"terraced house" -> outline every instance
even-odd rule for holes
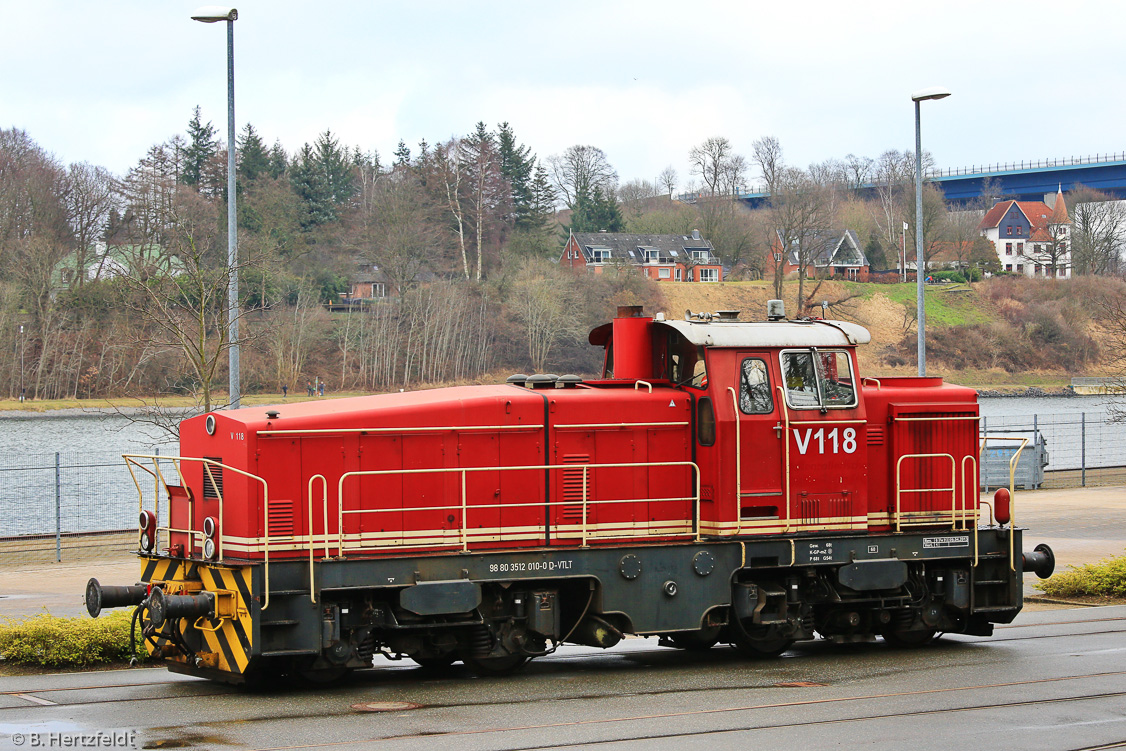
[[[578,271],[602,273],[607,269],[625,269],[636,270],[657,281],[719,282],[723,280],[723,269],[720,259],[716,256],[711,242],[701,237],[700,232],[694,229],[691,235],[641,235],[622,233],[571,233],[559,260],[560,265]]]

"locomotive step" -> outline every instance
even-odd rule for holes
[[[308,650],[294,649],[292,650],[279,650],[262,652],[260,656],[263,657],[284,657],[310,655],[318,655],[321,653],[317,650]]]

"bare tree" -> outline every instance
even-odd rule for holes
[[[460,155],[460,142],[456,139],[452,139],[445,144],[441,144],[435,148],[433,162],[445,199],[446,206],[454,223],[454,232],[457,238],[464,278],[471,279],[466,238],[466,221],[465,210],[462,205],[463,183],[463,173]]]
[[[1023,258],[1028,261],[1044,268],[1050,278],[1057,278],[1061,273],[1070,269],[1072,265],[1072,259],[1069,226],[1065,224],[1055,224],[1049,223],[1044,229],[1044,234],[1034,234],[1024,245]]]
[[[569,209],[573,209],[580,200],[589,199],[594,193],[595,188],[600,188],[605,195],[615,195],[618,182],[618,174],[611,166],[604,152],[597,147],[586,145],[574,145],[565,150],[562,154],[550,156],[548,160],[554,182]]]
[[[776,190],[772,195],[770,213],[781,251],[781,262],[776,264],[776,276],[790,257],[796,266],[799,282],[797,300],[798,312],[800,316],[806,304],[804,286],[808,269],[825,250],[829,243],[839,239],[832,230],[833,219],[828,209],[828,189],[813,179],[809,173],[795,168],[786,168],[777,178]],[[776,289],[780,289],[780,282],[776,282]]]
[[[419,274],[436,261],[439,249],[443,247],[443,233],[440,227],[437,208],[428,199],[415,174],[408,170],[400,170],[385,177],[377,183],[369,208],[371,213],[364,221],[362,234],[356,238],[357,249],[362,257],[379,267],[401,296],[406,289],[418,280]]]
[[[618,198],[626,215],[637,216],[645,209],[645,202],[661,194],[660,188],[654,183],[641,179],[635,179],[622,184],[618,191]]]
[[[501,173],[500,157],[494,137],[487,130],[483,122],[478,122],[475,132],[460,140],[459,158],[462,162],[468,199],[466,216],[474,238],[476,254],[475,279],[480,282],[483,276],[485,238],[503,223],[503,217],[509,213],[511,204],[511,187]]]
[[[952,254],[958,264],[959,268],[965,270],[970,268],[974,261],[974,247],[975,241],[980,235],[978,228],[982,218],[982,212],[973,210],[963,210],[961,211],[952,211],[946,214],[941,232],[946,241],[951,242]]]
[[[225,258],[225,245],[219,236],[217,207],[193,190],[178,191],[172,199],[163,236],[169,255],[175,259],[176,273],[152,274],[149,269],[133,269],[123,275],[128,291],[125,302],[131,312],[144,326],[140,333],[151,346],[179,353],[186,361],[198,392],[197,397],[201,411],[210,411],[215,401],[214,389],[219,366],[225,361],[230,344],[228,337],[226,301],[230,273]],[[241,310],[236,317],[243,318]]]
[[[1078,185],[1070,195],[1072,227],[1071,233],[1073,269],[1076,274],[1103,274],[1116,273],[1121,270],[1122,251],[1126,241],[1126,204],[1102,192]]]
[[[581,320],[573,313],[579,306],[572,279],[564,275],[556,264],[528,261],[522,268],[513,286],[511,301],[517,317],[524,326],[527,338],[529,361],[535,371],[542,372],[553,349],[563,338],[581,335]]]
[[[72,284],[80,287],[85,281],[90,256],[96,242],[104,236],[106,225],[115,196],[115,181],[107,170],[84,162],[70,165],[67,176],[68,189],[66,205],[68,219],[74,238],[74,277]]]
[[[781,143],[775,136],[765,136],[755,141],[752,146],[753,150],[752,159],[759,169],[761,177],[765,184],[767,192],[773,196],[777,188],[779,178],[785,168]]]
[[[724,189],[730,170],[730,161],[733,155],[733,148],[729,140],[725,137],[715,136],[707,139],[701,144],[692,148],[689,153],[690,173],[701,177],[706,186],[706,192],[711,195],[715,195]]]
[[[678,177],[676,170],[670,165],[663,170],[658,177],[658,183],[671,198],[677,185]]]
[[[876,189],[878,210],[874,213],[882,241],[889,247],[900,245],[907,208],[904,196],[907,184],[911,180],[913,173],[912,161],[907,153],[889,149],[879,156],[873,167],[873,180]]]
[[[923,231],[923,256],[924,268],[916,272],[924,274],[932,267],[935,257],[941,250],[942,234],[948,212],[945,200],[940,188],[934,182],[923,182],[922,202],[923,214],[921,220]],[[906,193],[907,205],[911,207],[906,216],[907,227],[907,238],[909,242],[916,239],[915,185],[913,179],[908,185],[908,189]]]
[[[874,166],[873,160],[868,157],[858,157],[850,152],[844,159],[844,164],[846,180],[848,187],[853,190],[858,189],[871,180]]]

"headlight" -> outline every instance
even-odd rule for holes
[[[215,537],[217,530],[217,520],[213,517],[205,517],[203,524],[203,530],[206,537],[211,538]]]
[[[214,415],[208,415],[205,419],[205,429],[208,435],[214,435],[216,428],[216,420]]]
[[[155,546],[156,536],[156,516],[151,510],[144,510],[139,513],[138,521],[140,533],[140,544],[142,551],[151,552]]]
[[[203,551],[205,559],[214,559],[217,552],[217,548],[215,540],[209,537],[204,540],[203,547]]]

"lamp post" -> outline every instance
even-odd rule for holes
[[[918,374],[921,378],[926,375],[924,281],[923,229],[922,224],[922,175],[920,109],[920,101],[941,99],[950,96],[951,92],[944,87],[933,87],[914,92],[911,97],[915,105],[916,168],[915,173],[916,213],[915,217],[917,262],[916,266],[917,286],[917,328]]]
[[[21,360],[21,371],[19,402],[25,402],[25,361],[26,339],[24,335],[25,328],[22,323],[19,327],[21,352],[20,358]]]
[[[233,409],[239,408],[241,395],[238,332],[239,299],[238,294],[235,159],[234,70],[233,35],[234,22],[238,17],[237,9],[226,6],[202,6],[192,13],[191,19],[205,23],[227,21],[228,105],[228,163],[227,167],[228,229],[228,302],[229,406]]]

